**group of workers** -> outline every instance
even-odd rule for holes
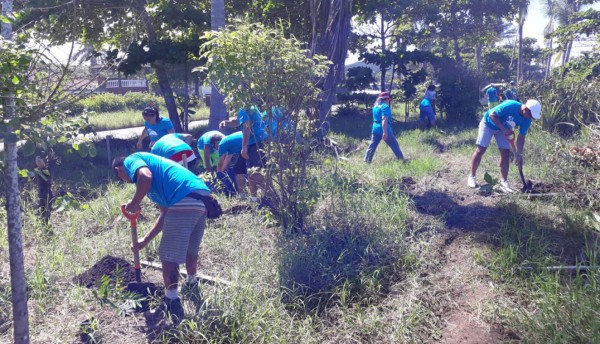
[[[160,116],[157,108],[149,107],[143,110],[144,128],[136,146],[141,150],[144,138],[149,137],[150,152],[137,152],[125,157],[118,157],[113,160],[113,169],[120,180],[137,185],[132,199],[124,205],[126,211],[133,214],[139,212],[142,199],[147,196],[158,206],[160,213],[152,228],[136,243],[132,244],[134,250],[141,250],[162,231],[162,237],[158,251],[163,270],[165,296],[162,303],[151,312],[162,316],[170,315],[174,323],[180,321],[184,314],[178,288],[179,264],[186,264],[187,277],[182,289],[198,293],[197,264],[207,216],[207,209],[202,200],[204,196],[210,196],[214,189],[197,176],[197,159],[192,147],[194,139],[192,135],[175,133],[171,120]],[[204,170],[214,175],[221,175],[221,181],[227,181],[230,175],[235,175],[235,181],[229,184],[229,190],[238,194],[240,198],[246,199],[245,186],[248,170],[253,171],[247,179],[251,202],[258,202],[258,188],[265,183],[261,170],[266,165],[262,149],[266,140],[276,136],[278,122],[285,122],[281,110],[274,106],[270,121],[254,106],[248,109],[240,109],[235,119],[223,121],[219,124],[219,129],[241,126],[242,130],[227,135],[215,130],[206,132],[197,139],[197,147]]]
[[[539,101],[531,99],[522,104],[518,99],[515,82],[511,81],[505,91],[500,96],[494,84],[487,85],[484,89],[488,97],[488,108],[479,124],[478,136],[476,142],[476,148],[471,160],[470,171],[467,180],[467,185],[472,188],[477,188],[476,173],[483,155],[491,143],[491,138],[494,137],[500,152],[500,186],[503,191],[509,193],[513,191],[508,180],[511,142],[515,136],[515,128],[519,128],[514,155],[514,163],[522,169],[525,138],[533,120],[539,120],[541,116],[541,105]],[[390,104],[392,98],[388,92],[381,92],[373,108],[373,122],[371,134],[371,141],[365,154],[364,161],[370,164],[381,140],[385,141],[398,160],[404,160],[404,156],[392,129],[391,124],[393,120]],[[436,98],[435,85],[429,85],[420,104],[420,128],[423,129],[435,126],[435,108]]]

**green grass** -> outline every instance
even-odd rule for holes
[[[408,177],[421,188],[430,187],[429,182],[448,167],[446,158],[467,164],[474,149],[476,128],[440,127],[445,132],[415,130],[414,118],[393,126],[408,162],[397,161],[388,147],[382,142],[371,165],[362,161],[369,140],[371,118],[334,119],[330,136],[341,146],[341,161],[329,149],[316,153],[309,174],[315,196],[300,232],[283,231],[270,211],[257,208],[239,200],[219,197],[224,210],[240,207],[242,211],[208,223],[202,246],[199,272],[232,281],[233,287],[202,284],[205,306],[197,313],[185,299],[187,318],[179,327],[160,333],[156,342],[314,343],[355,341],[360,342],[405,343],[441,341],[445,322],[443,317],[454,304],[447,288],[448,279],[431,277],[454,257],[441,260],[439,241],[446,229],[444,214],[424,216],[416,206],[414,197],[405,190]],[[493,236],[472,236],[473,247],[462,246],[483,271],[482,282],[494,284],[495,296],[481,307],[483,318],[514,335],[515,341],[564,343],[591,342],[600,335],[600,292],[598,272],[572,276],[547,270],[547,266],[575,264],[597,265],[600,250],[587,208],[565,197],[529,200],[522,197],[506,197],[492,206],[497,212]],[[129,224],[125,221],[114,222],[119,216],[119,206],[133,196],[134,186],[115,182],[100,144],[97,157],[83,159],[65,158],[56,173],[56,187],[72,191],[79,203],[53,215],[49,229],[34,214],[35,183],[23,182],[24,240],[33,342],[68,342],[76,340],[82,319],[95,317],[91,331],[105,342],[144,342],[149,339],[137,327],[144,322],[141,318],[117,317],[117,311],[87,289],[73,285],[72,279],[108,254],[131,261]],[[534,129],[527,141],[525,173],[552,182],[565,179],[568,172],[579,171],[571,180],[590,172],[575,164],[554,145],[555,136]],[[8,277],[0,280],[0,325],[10,317],[10,289]],[[146,199],[138,228],[140,236],[151,228],[159,211]],[[0,207],[0,259],[8,261],[5,207]],[[497,150],[489,149],[481,168],[497,174]],[[158,237],[142,253],[142,259],[158,259]],[[160,272],[144,268],[143,276],[161,282]],[[125,141],[117,150],[124,153],[132,149]],[[0,341],[10,341],[10,333],[0,333]],[[513,167],[510,179],[519,180]],[[566,148],[575,141],[562,142]]]
[[[98,131],[136,127],[142,127],[144,122],[140,111],[134,110],[124,110],[126,111],[98,113],[93,113],[89,115],[89,123],[93,125],[95,130]],[[203,106],[193,110],[197,112],[190,117],[190,121],[205,120],[209,118],[209,108]],[[166,110],[162,110],[160,115],[168,117]]]

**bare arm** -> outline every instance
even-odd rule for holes
[[[248,151],[248,145],[250,137],[250,121],[248,121],[244,123],[244,124],[242,132],[243,134],[243,139],[242,144],[241,155],[244,159],[249,160]]]
[[[220,122],[219,127],[222,131],[225,127],[236,127],[240,125],[239,121],[237,119],[225,120]]]
[[[225,172],[232,158],[232,156],[231,154],[228,154],[221,156],[219,159],[217,167],[217,172]]]
[[[148,167],[140,167],[136,172],[136,191],[132,200],[127,203],[125,208],[128,212],[132,213],[136,213],[140,208],[140,204],[142,200],[150,190],[152,182],[152,174]]]
[[[136,147],[139,149],[143,148],[142,147],[142,141],[143,143],[144,138],[148,136],[147,134],[147,130],[148,129],[144,128],[137,142]]]
[[[495,112],[492,112],[492,114],[490,114],[490,118],[495,125],[506,135],[510,135],[512,133],[512,129],[509,128],[505,126],[504,125],[500,120],[498,116]]]
[[[166,207],[159,206],[160,212],[159,216],[156,221],[154,225],[150,231],[148,231],[142,239],[138,241],[138,250],[140,250],[147,246],[162,230],[164,225],[165,216],[167,211]]]
[[[204,145],[203,152],[205,168],[208,172],[214,172],[214,170],[212,166],[210,157],[211,153],[211,147],[208,145]]]
[[[387,140],[388,134],[387,135],[388,129],[388,119],[385,115],[382,120],[382,124],[383,132],[382,138],[385,142]]]

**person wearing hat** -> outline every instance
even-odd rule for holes
[[[370,164],[381,139],[391,148],[397,159],[402,160],[404,159],[400,146],[391,128],[392,114],[390,106],[391,97],[388,92],[381,92],[373,108],[373,121],[371,141],[365,154],[364,161]]]
[[[541,119],[541,105],[539,101],[531,99],[524,104],[513,100],[508,100],[493,108],[485,112],[484,116],[480,122],[476,148],[471,161],[471,169],[467,183],[469,187],[473,188],[477,187],[476,178],[476,173],[482,158],[491,141],[492,136],[494,137],[500,152],[500,166],[501,178],[500,185],[505,192],[512,192],[508,180],[510,144],[509,139],[514,134],[513,129],[519,126],[519,134],[516,141],[516,146],[517,150],[514,163],[522,167],[523,161],[523,150],[525,142],[525,137],[533,121]]]
[[[170,119],[161,117],[156,107],[147,107],[142,111],[142,115],[144,119],[144,128],[141,135],[138,140],[136,147],[141,150],[143,146],[142,144],[145,137],[150,136],[150,142],[149,146],[150,148],[163,136],[169,133],[174,133],[175,131],[172,123]]]

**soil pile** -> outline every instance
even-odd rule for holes
[[[135,281],[135,274],[133,266],[128,262],[121,258],[110,256],[105,256],[88,270],[77,276],[72,281],[78,285],[90,288],[96,287],[100,282],[103,276],[106,275],[113,279],[117,277],[121,278],[124,283]]]

